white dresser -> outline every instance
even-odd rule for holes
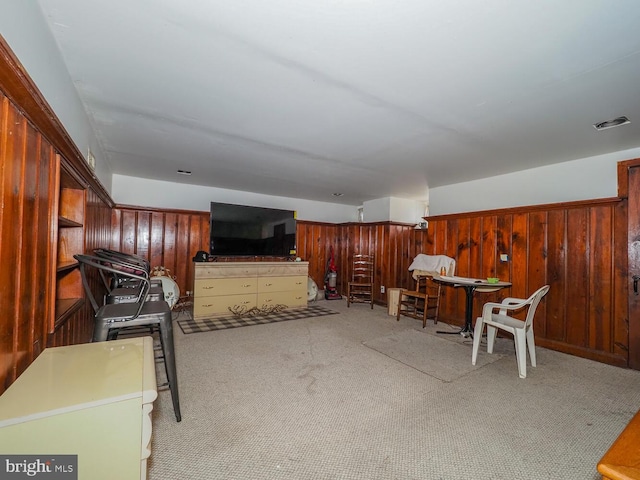
[[[124,480],[145,479],[152,431],[151,413],[157,392],[153,346],[151,336],[52,348],[47,348],[0,397],[0,451],[4,454],[59,454],[78,455],[79,480]]]
[[[221,315],[230,314],[230,309],[237,311],[245,311],[255,307],[266,308],[282,304],[290,308],[307,307],[308,262],[229,262],[211,263],[195,262],[194,295],[193,318],[205,318]]]

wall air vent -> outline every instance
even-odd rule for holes
[[[631,123],[629,119],[625,116],[621,116],[611,120],[605,121],[593,124],[594,128],[599,131],[608,129],[627,124]]]

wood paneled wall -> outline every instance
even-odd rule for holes
[[[543,284],[550,284],[550,291],[539,307],[534,326],[537,345],[619,366],[627,366],[629,345],[628,339],[626,202],[617,199],[598,200],[442,216],[429,218],[428,230],[417,230],[411,225],[387,223],[329,225],[298,221],[298,254],[310,263],[310,274],[321,289],[324,282],[329,246],[334,246],[338,268],[338,289],[344,294],[349,275],[351,258],[356,253],[373,253],[377,261],[375,302],[386,305],[386,294],[380,293],[380,286],[414,288],[415,284],[408,269],[417,253],[448,255],[456,260],[456,274],[463,276],[482,278],[496,276],[513,283],[513,287],[490,294],[477,294],[474,300],[474,315],[479,315],[483,304],[488,301],[499,301],[506,296],[527,297]],[[448,287],[443,289],[440,311],[441,320],[461,326],[464,322],[465,291]],[[508,261],[500,261],[500,254],[508,255]]]
[[[0,161],[2,165],[0,191],[2,206],[0,212],[0,391],[4,390],[31,362],[46,346],[51,307],[51,236],[53,227],[50,212],[53,204],[50,193],[55,187],[55,155],[53,147],[26,119],[9,99],[0,93]]]
[[[52,215],[57,194],[56,175],[56,149],[7,97],[0,93],[0,161],[2,165],[0,192],[3,207],[0,211],[0,266],[0,391],[4,390],[47,346],[65,345],[90,341],[93,323],[89,304],[73,315],[60,328],[53,331],[54,291],[53,249],[52,240],[57,219]],[[108,238],[110,234],[110,207],[90,189],[86,224],[90,234],[89,243],[95,238]]]
[[[626,366],[628,361],[628,298],[626,232],[626,203],[618,199],[598,200],[438,217],[430,219],[426,244],[427,252],[448,254],[457,260],[457,274],[472,277],[496,276],[513,283],[512,287],[494,294],[499,298],[506,296],[526,297],[542,285],[549,284],[551,289],[539,306],[534,325],[537,344],[576,355],[616,365]],[[444,303],[443,318],[462,318],[464,309],[463,293],[459,291],[456,299],[447,298]],[[474,311],[478,314],[487,296],[476,295]],[[508,262],[500,262],[500,254],[508,254]]]
[[[4,40],[0,36],[0,166],[0,273],[0,393],[6,389],[47,346],[66,345],[90,340],[93,316],[88,306],[73,313],[58,330],[53,331],[53,317],[55,292],[54,241],[57,218],[54,214],[57,203],[56,171],[59,155],[68,167],[85,180],[90,204],[86,210],[85,226],[90,234],[87,243],[110,237],[110,215],[104,214],[111,209],[110,199],[103,187],[94,179],[81,154]]]
[[[199,250],[209,251],[209,212],[203,212],[172,210],[144,209],[140,207],[116,206],[112,212],[112,235],[110,245],[112,249],[139,255],[149,260],[152,267],[163,266],[168,269],[180,288],[181,295],[193,290],[193,264],[192,259]]]
[[[298,255],[303,259],[309,261],[310,274],[320,289],[324,288],[324,281],[331,247],[333,247],[338,276],[338,290],[344,293],[351,273],[350,266],[353,255],[358,253],[374,255],[376,260],[376,289],[374,297],[376,303],[387,304],[387,294],[380,291],[380,286],[409,288],[413,285],[408,269],[416,253],[422,252],[421,245],[427,231],[416,230],[413,225],[389,222],[333,224],[297,221],[297,243]]]
[[[628,304],[629,346],[629,366],[640,371],[640,348],[632,348],[640,343],[640,286],[638,282],[640,276],[640,157],[623,162],[618,162],[618,196],[625,200],[627,213],[627,239],[626,252],[628,260],[627,265]]]
[[[297,255],[304,260],[309,262],[309,275],[316,283],[319,289],[323,289],[330,247],[334,247],[334,256],[338,265],[338,271],[340,271],[340,259],[338,256],[341,244],[338,244],[338,235],[339,225],[335,224],[313,222],[298,220],[296,223],[296,239]]]

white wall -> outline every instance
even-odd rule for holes
[[[391,197],[386,197],[363,202],[363,208],[364,222],[374,222],[390,220],[390,207]]]
[[[420,223],[425,215],[425,209],[426,205],[425,202],[415,201],[407,199],[397,198],[391,198],[390,211],[390,219],[398,222],[407,223],[413,223],[415,224]]]
[[[577,160],[479,180],[434,188],[429,191],[430,204],[429,209],[430,215],[435,215],[486,210],[511,207],[584,200],[613,197],[617,196],[617,162],[640,157],[640,148],[628,150]]]
[[[364,222],[391,221],[405,223],[412,223],[416,224],[422,221],[422,218],[425,214],[425,202],[393,197],[387,197],[364,202]]]
[[[3,0],[0,15],[0,33],[18,58],[65,128],[86,160],[89,147],[96,158],[96,176],[109,192],[112,184],[111,169],[107,162],[106,157],[91,126],[90,121],[72,82],[52,34],[47,26],[37,1],[33,0]]]
[[[158,208],[193,210],[200,211],[210,211],[210,201],[293,210],[297,211],[297,219],[302,220],[336,223],[357,221],[357,206],[314,201],[285,197],[280,197],[212,187],[198,186],[153,180],[114,174],[113,178],[112,197],[117,204]]]
[[[617,193],[617,162],[640,157],[640,148],[632,149],[469,182],[429,189],[429,215],[436,215],[551,203],[615,197]],[[113,175],[112,197],[117,204],[163,208],[208,211],[211,201],[297,210],[299,219],[313,221],[336,223],[357,221],[357,206],[320,202],[209,187],[185,185],[118,175]],[[423,214],[425,206],[424,202],[388,197],[364,202],[364,222],[393,221],[408,223],[418,223]]]

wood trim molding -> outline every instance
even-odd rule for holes
[[[5,39],[0,34],[0,88],[13,103],[20,106],[23,114],[65,159],[77,177],[86,179],[85,186],[90,186],[108,206],[113,206],[113,201],[108,192],[95,176],[86,163],[83,156],[47,101],[10,48]]]
[[[618,196],[622,199],[627,199],[629,195],[629,190],[628,192],[629,184],[628,180],[629,174],[629,169],[640,166],[640,158],[637,158],[624,161],[618,162],[618,166],[617,170],[618,174]]]
[[[609,197],[600,199],[575,201],[571,202],[565,202],[527,206],[513,207],[499,209],[449,214],[424,217],[424,219],[429,221],[442,220],[451,220],[459,218],[464,218],[488,216],[529,213],[533,212],[542,211],[558,210],[572,208],[581,208],[587,206],[592,206],[616,203],[620,202],[622,198],[616,197]]]
[[[296,223],[302,225],[309,225],[326,226],[333,227],[337,225],[335,223],[327,222],[319,222],[310,220],[306,220],[296,219]]]
[[[297,223],[304,224],[314,225],[337,226],[362,226],[393,225],[414,227],[417,224],[413,223],[408,223],[392,221],[365,222],[342,222],[340,223],[322,222],[310,220],[305,220],[297,219]]]
[[[184,214],[205,214],[209,215],[211,213],[208,211],[195,210],[175,209],[160,208],[150,207],[145,207],[129,205],[117,204],[113,206],[114,209],[123,210],[128,210],[138,212],[161,213]]]

